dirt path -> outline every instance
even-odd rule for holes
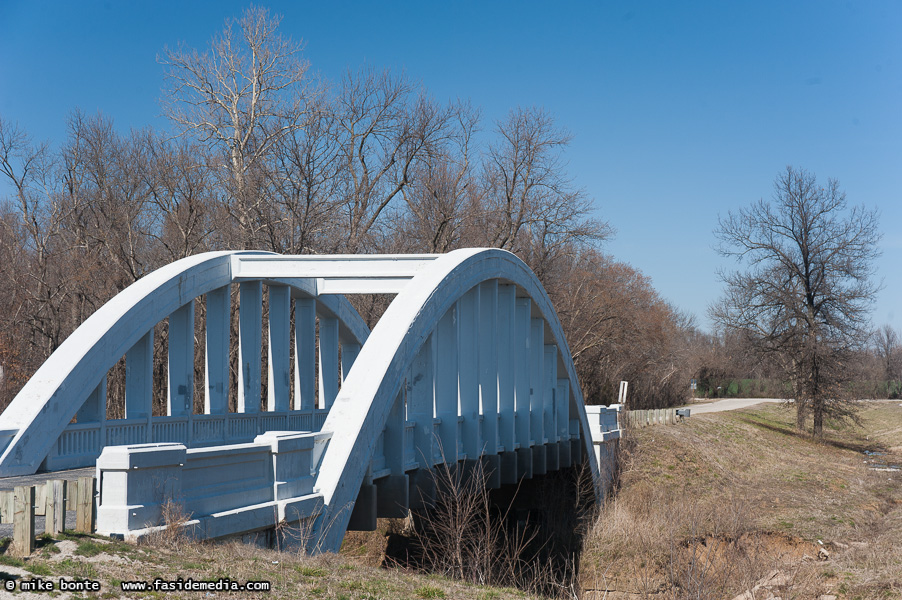
[[[745,408],[763,403],[779,403],[785,401],[781,399],[767,398],[730,398],[713,402],[689,405],[692,414],[698,414],[705,413],[720,412]]]

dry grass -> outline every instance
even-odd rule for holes
[[[609,500],[586,538],[579,571],[583,600],[660,599],[731,599],[767,580],[769,590],[758,590],[755,600],[771,592],[783,599],[813,600],[826,593],[847,600],[883,600],[902,596],[902,473],[869,470],[863,450],[886,451],[878,460],[902,465],[902,407],[895,403],[869,403],[863,408],[860,425],[831,429],[823,442],[794,433],[792,413],[777,406],[693,417],[683,424],[632,431],[624,443],[624,466],[617,496]],[[422,598],[529,598],[519,590],[483,586],[397,568],[383,568],[387,533],[405,526],[400,523],[383,523],[385,530],[371,534],[348,534],[341,554],[311,558],[292,551],[279,552],[237,542],[215,544],[194,542],[180,536],[138,546],[92,536],[70,535],[41,541],[37,552],[27,561],[0,560],[0,571],[10,577],[85,578],[101,580],[102,592],[79,597],[125,597],[119,586],[120,581],[164,579],[271,581],[272,592],[232,594],[237,598],[417,599]],[[132,598],[198,598],[198,592],[127,594]],[[178,524],[186,518],[174,506],[168,520]],[[478,514],[485,514],[485,499],[480,500]],[[829,553],[825,561],[817,557],[822,548]]]
[[[581,548],[586,521],[584,504],[580,502],[581,484],[589,484],[579,468],[564,470],[523,483],[515,489],[493,491],[489,488],[487,474],[479,462],[471,468],[438,469],[434,472],[436,496],[428,508],[414,511],[409,520],[395,522],[387,533],[390,545],[385,551],[385,562],[476,584],[515,587],[528,593],[558,598],[570,598],[576,595],[578,582],[575,575],[576,557]]]
[[[517,590],[478,586],[434,576],[426,576],[400,570],[369,566],[354,557],[340,554],[306,557],[296,553],[280,552],[236,541],[216,544],[180,540],[177,546],[141,544],[137,546],[96,536],[63,535],[58,538],[44,540],[39,551],[23,563],[8,561],[0,566],[0,578],[30,579],[37,573],[49,579],[82,577],[101,581],[102,589],[99,593],[86,593],[77,597],[116,598],[205,598],[203,591],[122,593],[119,582],[133,580],[152,581],[156,578],[173,581],[181,578],[207,581],[225,578],[238,582],[268,581],[273,584],[270,592],[238,592],[225,595],[232,598],[267,599],[317,598],[342,600],[365,599],[417,600],[423,598],[460,598],[478,600],[524,598],[529,596]],[[96,546],[101,549],[88,556],[70,551],[75,546]],[[215,597],[225,597],[221,591]]]
[[[618,495],[608,502],[587,541],[582,563],[582,582],[589,598],[733,598],[779,572],[772,589],[781,598],[817,598],[821,593],[865,600],[902,597],[902,474],[868,469],[864,450],[890,451],[881,458],[890,464],[902,464],[902,409],[897,404],[869,403],[863,407],[861,425],[831,428],[823,442],[794,433],[792,412],[775,406],[693,417],[683,424],[632,431],[625,445],[625,466]]]
[[[188,525],[191,515],[186,513],[182,504],[171,499],[167,499],[161,506],[161,518],[163,526],[156,529],[148,535],[146,542],[152,546],[160,548],[165,548],[177,551],[192,539],[192,529]]]

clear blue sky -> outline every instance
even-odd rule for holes
[[[314,69],[331,79],[364,63],[407,71],[441,99],[464,98],[483,108],[486,128],[516,106],[542,106],[576,136],[567,154],[571,176],[595,199],[598,215],[618,231],[605,250],[649,275],[662,296],[707,326],[706,306],[722,292],[714,271],[724,262],[714,253],[712,234],[719,215],[771,194],[773,179],[788,163],[840,181],[850,200],[881,210],[884,236],[878,274],[886,281],[873,315],[875,324],[890,323],[902,330],[902,73],[902,1],[723,2],[418,2],[261,2],[284,16],[283,32],[305,42],[305,54]],[[0,115],[25,127],[39,139],[62,142],[66,117],[74,107],[111,116],[121,130],[150,124],[164,128],[158,103],[163,71],[155,59],[164,46],[183,42],[202,49],[228,16],[237,16],[248,3],[157,0],[153,2],[0,0]]]

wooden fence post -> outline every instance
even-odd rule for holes
[[[45,481],[46,484],[34,486],[35,490],[34,513],[37,516],[46,516],[47,493],[48,487]]]
[[[6,491],[0,491],[0,522],[5,523],[14,523],[14,490],[8,490]]]
[[[77,494],[78,484],[77,480],[67,480],[65,493],[66,497],[66,511],[76,511],[77,503],[78,492]]]
[[[19,486],[14,489],[14,531],[13,542],[10,549],[13,556],[20,557],[30,556],[36,546],[34,536],[35,530],[35,512],[34,508],[35,496],[35,488],[31,486]]]
[[[95,481],[94,477],[79,477],[77,489],[78,499],[76,507],[76,531],[87,533],[92,533],[94,529],[94,487]]]
[[[56,535],[65,529],[65,514],[64,491],[64,484],[63,480],[57,479],[47,481],[46,505],[45,516],[45,532],[52,535]]]

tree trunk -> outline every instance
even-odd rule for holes
[[[823,428],[825,408],[825,402],[823,398],[815,398],[813,402],[813,415],[814,419],[813,434],[818,437],[823,437]]]
[[[807,418],[807,403],[803,398],[798,395],[795,400],[797,413],[796,418],[796,427],[798,432],[804,432]]]

